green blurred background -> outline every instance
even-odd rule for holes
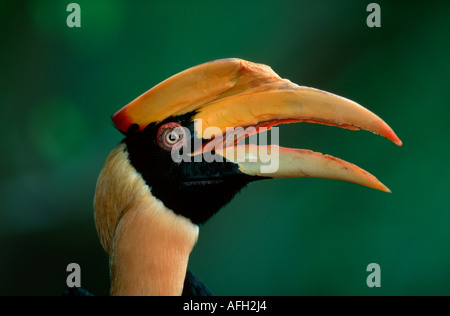
[[[405,143],[402,149],[376,135],[311,124],[288,125],[280,128],[281,145],[325,152],[355,163],[375,175],[394,192],[387,194],[353,184],[323,179],[288,179],[252,183],[215,217],[200,229],[200,239],[191,256],[189,267],[218,295],[450,295],[450,210],[449,206],[450,108],[450,2],[429,1],[421,3],[380,1],[382,28],[369,28],[366,24],[368,1],[80,1],[82,28],[68,28],[66,7],[71,1],[2,1],[0,5],[0,117],[2,132],[0,144],[0,295],[59,295],[65,290],[67,264],[75,262],[82,266],[82,287],[97,295],[106,295],[108,291],[108,263],[95,232],[92,203],[97,177],[108,154],[123,138],[111,123],[111,115],[134,98],[169,76],[197,64],[224,57],[237,57],[270,65],[279,75],[299,84],[316,87],[355,100],[382,117]],[[381,266],[381,288],[368,288],[366,266],[373,261]]]

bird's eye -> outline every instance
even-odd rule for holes
[[[183,135],[184,134],[179,133],[179,132],[172,129],[168,129],[164,132],[165,138],[165,143],[168,145],[174,145],[179,141],[180,141]]]
[[[185,136],[183,127],[177,123],[172,122],[163,125],[159,128],[157,136],[157,143],[163,150],[168,151],[179,148],[183,145]]]

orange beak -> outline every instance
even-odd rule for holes
[[[212,127],[224,134],[228,128],[243,127],[271,127],[281,123],[308,122],[330,125],[355,130],[363,129],[382,136],[401,146],[402,142],[385,122],[375,114],[351,100],[326,92],[312,88],[299,86],[286,79],[282,79],[268,66],[237,59],[224,59],[203,64],[186,70],[164,81],[148,91],[117,112],[113,117],[113,121],[118,129],[125,134],[134,131],[142,131],[148,124],[161,122],[170,117],[194,112],[194,131],[205,140],[212,140],[218,135],[210,132]],[[236,151],[232,154],[224,148],[214,151],[229,161],[238,161],[240,171],[249,175],[275,178],[294,177],[315,177],[335,179],[353,182],[390,193],[390,190],[369,173],[354,165],[334,157],[299,149],[289,149],[276,146],[268,146],[234,145]],[[277,151],[278,169],[269,174],[261,172],[261,168],[267,164],[258,154],[262,149],[267,152]],[[240,152],[240,157],[236,158],[235,152]]]

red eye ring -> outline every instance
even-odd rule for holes
[[[159,128],[156,139],[159,147],[168,152],[173,150],[177,150],[183,146],[186,141],[185,137],[186,137],[184,129],[180,124],[174,122],[170,122],[163,125]]]

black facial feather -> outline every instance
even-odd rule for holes
[[[124,141],[127,147],[131,164],[142,176],[154,196],[160,200],[170,209],[176,213],[188,218],[195,224],[201,224],[205,222],[233,198],[246,184],[259,178],[246,175],[238,170],[238,165],[229,161],[221,162],[174,162],[170,153],[160,148],[156,140],[159,127],[170,122],[175,122],[189,129],[193,138],[194,137],[192,117],[196,114],[192,112],[184,115],[169,118],[159,124],[151,123],[142,131],[130,131]]]

